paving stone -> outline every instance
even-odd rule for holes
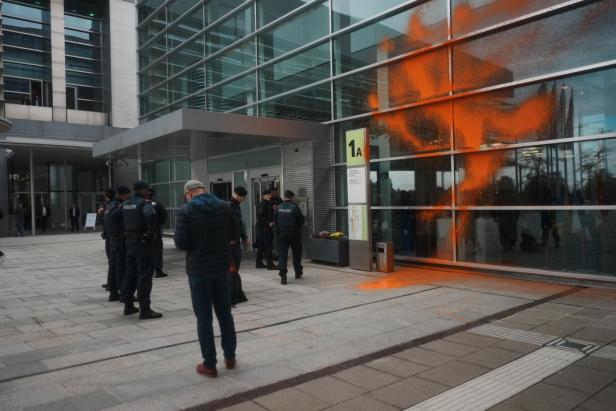
[[[0,368],[0,380],[10,379],[27,375],[42,372],[50,369],[46,365],[39,361],[37,362],[31,362],[19,364],[2,368]]]
[[[488,409],[488,411],[523,411],[522,409],[501,403],[502,404],[497,404],[497,405]]]
[[[394,356],[402,358],[407,360],[413,362],[432,367],[438,366],[447,362],[455,359],[455,357],[439,353],[421,348],[413,348],[395,354]]]
[[[454,387],[490,371],[488,368],[482,367],[456,360],[455,360],[416,375],[419,377],[452,387]]]
[[[429,369],[429,367],[402,359],[402,358],[390,356],[378,359],[365,364],[366,366],[403,378],[411,376]]]
[[[337,404],[362,395],[367,390],[331,377],[327,376],[310,381],[294,387],[314,397],[333,405],[333,404]]]
[[[569,336],[572,338],[575,338],[605,344],[610,343],[616,340],[616,329],[604,328],[603,327],[589,326],[577,331]]]
[[[563,369],[545,380],[545,383],[573,389],[579,391],[591,394],[596,393],[616,379],[616,373],[599,370],[576,365],[572,365]]]
[[[149,378],[144,378],[131,382],[116,385],[110,388],[109,391],[116,396],[126,402],[131,401],[155,391],[162,391],[185,386],[190,383],[190,380],[177,375],[163,375]]]
[[[391,375],[365,366],[357,366],[332,375],[339,379],[352,384],[356,386],[370,390],[374,390],[393,383],[400,380],[400,378]]]
[[[267,410],[256,403],[251,401],[250,401],[248,402],[244,402],[231,407],[227,407],[219,411],[265,411]]]
[[[460,358],[460,360],[466,362],[492,369],[494,369],[506,364],[522,356],[524,354],[492,347],[488,347],[467,356]]]
[[[291,409],[298,411],[303,411],[320,410],[328,407],[330,405],[295,388],[288,388],[256,399],[254,401],[271,411],[287,411]]]
[[[488,347],[497,343],[503,341],[503,339],[481,335],[475,334],[468,332],[462,332],[464,333],[459,333],[448,336],[444,340],[469,346],[480,348]]]
[[[593,308],[587,308],[577,311],[571,315],[575,317],[580,317],[589,319],[600,320],[604,319],[613,314],[613,311],[601,309]]]
[[[565,337],[571,335],[585,327],[583,326],[578,326],[554,325],[551,323],[549,323],[532,329],[533,332],[560,337]]]
[[[503,402],[503,404],[524,409],[528,411],[569,410],[574,408],[588,398],[588,394],[574,390],[542,383],[539,383],[520,393]]]
[[[616,360],[612,360],[593,356],[588,356],[576,362],[576,366],[577,365],[594,369],[602,370],[614,373],[616,373]]]
[[[614,407],[616,399],[616,384],[612,382],[612,384],[601,391],[600,392],[581,404],[580,407],[586,410],[593,411],[614,411]]]
[[[56,401],[50,402],[27,408],[23,411],[96,411],[112,407],[121,403],[118,399],[103,390],[100,390],[89,393]]]
[[[398,407],[394,407],[388,404],[378,400],[368,395],[357,397],[349,401],[339,404],[327,409],[329,411],[397,411],[400,409]]]
[[[402,408],[410,407],[427,399],[435,396],[449,389],[448,386],[413,376],[405,379],[393,384],[375,391],[371,395],[377,399],[395,406]]]
[[[507,350],[521,353],[526,354],[533,352],[541,347],[537,345],[524,342],[509,340],[504,340],[492,346],[495,348]]]
[[[28,363],[35,362],[62,355],[69,353],[65,348],[61,347],[52,347],[43,349],[35,350],[24,353],[0,357],[0,362],[6,365],[15,365]]]
[[[478,348],[456,343],[451,342],[444,340],[438,340],[422,345],[421,348],[422,348],[437,352],[439,353],[456,357],[460,357],[465,356],[478,350]]]

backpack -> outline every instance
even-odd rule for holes
[[[538,244],[537,241],[533,235],[527,231],[523,231],[521,234],[522,241],[520,243],[520,247],[522,251],[527,252],[536,252],[538,248]]]

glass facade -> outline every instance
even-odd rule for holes
[[[431,0],[427,1],[293,0],[208,1],[143,1],[139,3],[141,120],[145,122],[182,107],[324,122],[333,128],[336,228],[346,231],[345,131],[366,127],[370,136],[372,217],[373,240],[392,240],[398,257],[428,259],[467,265],[512,269],[616,276],[616,141],[616,24],[616,0],[571,3],[563,0]],[[180,42],[174,40],[181,27],[188,27]]]
[[[96,2],[77,0],[64,0],[65,13],[64,18],[65,30],[66,84],[66,99],[67,109],[100,112],[104,111],[103,99],[102,60],[102,6]]]
[[[2,27],[4,38],[4,50],[3,61],[4,65],[5,99],[6,103],[40,106],[52,106],[51,79],[51,57],[49,1],[23,0],[3,1],[2,7],[3,21]]]
[[[183,193],[184,184],[191,178],[191,172],[190,161],[180,160],[160,160],[156,161],[143,162],[142,167],[144,180],[155,190],[156,200],[161,202],[170,214],[164,228],[168,229],[175,226],[175,220],[177,211],[184,202]]]

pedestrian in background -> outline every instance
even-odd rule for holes
[[[133,187],[134,195],[122,204],[120,213],[114,213],[114,224],[123,224],[126,236],[126,268],[123,293],[124,301],[124,315],[129,315],[139,312],[139,319],[160,319],[163,315],[151,309],[151,301],[150,296],[152,287],[153,267],[153,251],[152,240],[156,217],[152,205],[144,200],[148,186],[144,181],[137,181]],[[134,305],[134,295],[136,289],[139,303],[139,310]]]
[[[303,276],[303,268],[301,264],[302,249],[301,236],[301,231],[305,221],[304,217],[300,208],[294,201],[295,194],[290,190],[284,192],[284,202],[279,205],[276,212],[276,230],[278,234],[279,247],[278,254],[278,264],[279,274],[281,278],[281,284],[287,284],[287,267],[288,249],[291,248],[293,256],[293,265],[295,273],[295,278],[298,279]]]
[[[278,268],[273,263],[273,236],[274,214],[271,191],[267,190],[262,193],[262,200],[257,207],[256,229],[257,243],[256,268],[266,268],[269,270],[274,270]],[[266,260],[266,264],[263,263],[264,256]]]
[[[275,214],[277,210],[279,205],[282,204],[283,200],[280,196],[278,188],[275,187],[270,189],[273,212]],[[272,237],[272,250],[273,260],[278,260],[278,250],[279,248],[277,231],[274,226]]]
[[[68,216],[70,220],[71,228],[71,232],[79,232],[79,221],[81,213],[79,207],[77,207],[75,203],[72,203],[71,206],[68,211]]]
[[[42,233],[46,233],[48,223],[48,219],[49,219],[51,215],[51,211],[44,200],[43,201],[42,199],[40,208],[38,210],[38,215],[39,225],[42,232]]]
[[[108,236],[105,230],[105,227],[103,223],[103,232],[101,233],[101,237],[105,242],[105,251],[108,263],[107,278],[107,282],[101,286],[106,290],[109,290],[109,285],[111,276],[114,275],[113,270],[113,266],[111,263],[111,259],[110,244]],[[103,194],[104,198],[104,203],[99,207],[97,207],[97,218],[102,220],[104,216],[105,211],[109,203],[113,201],[115,196],[115,190],[112,187],[106,188]]]
[[[231,249],[235,244],[235,239],[239,237],[239,225],[229,204],[206,192],[204,184],[197,180],[189,180],[184,187],[186,202],[178,212],[174,240],[178,249],[186,251],[186,267],[194,312],[197,319],[197,328],[203,362],[198,364],[196,370],[199,374],[213,378],[217,376],[217,362],[213,328],[212,306],[216,314],[221,332],[221,341],[227,370],[236,367],[236,334],[231,308],[228,271],[230,262]]]
[[[153,237],[152,241],[154,261],[153,260],[154,277],[159,278],[166,277],[167,275],[163,270],[163,243],[162,239],[163,235],[163,227],[168,218],[168,214],[163,204],[159,201],[155,201],[155,190],[149,187],[146,193],[146,201],[150,202],[154,210],[156,217],[154,220]]]
[[[234,190],[230,204],[239,227],[239,236],[234,239],[235,243],[232,248],[232,263],[230,268],[231,294],[231,304],[234,305],[242,302],[246,302],[247,300],[242,288],[241,277],[239,273],[240,265],[241,265],[242,243],[246,246],[248,245],[248,238],[245,225],[242,220],[241,205],[247,198],[247,191],[244,187],[238,186]]]
[[[15,236],[18,237],[24,237],[24,232],[26,221],[27,211],[20,202],[18,204],[14,211],[15,221],[15,231],[16,229]]]

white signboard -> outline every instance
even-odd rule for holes
[[[91,228],[95,229],[96,222],[96,218],[97,214],[95,213],[87,213],[86,218],[85,224],[85,228]]]
[[[349,240],[355,240],[368,241],[368,236],[367,229],[368,225],[367,218],[367,205],[349,205],[348,210]]]
[[[347,179],[348,201],[349,204],[367,204],[366,175],[366,166],[359,167],[347,168]]]

